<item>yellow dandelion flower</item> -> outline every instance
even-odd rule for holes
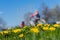
[[[41,24],[37,24],[38,27],[43,25]]]
[[[47,26],[48,27],[51,25],[49,24],[44,24],[45,28]]]
[[[8,34],[10,32],[7,31],[3,31],[4,34]]]
[[[21,32],[21,30],[19,29],[14,29],[16,30],[12,30],[12,32],[17,33],[17,32]]]
[[[56,29],[57,28],[51,27],[48,29],[52,31]]]
[[[59,24],[55,24],[52,26],[57,27],[59,27],[60,25]]]
[[[38,28],[31,28],[31,31],[35,33],[39,33],[39,32]]]
[[[20,34],[19,36],[20,38],[24,37],[24,34]]]
[[[48,30],[50,28],[46,27],[43,27],[43,30]]]
[[[0,34],[4,35],[3,34],[3,32],[0,32]]]

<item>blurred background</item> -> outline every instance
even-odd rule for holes
[[[41,15],[41,18],[45,19],[46,22],[50,23],[55,22],[59,22],[60,20],[60,0],[0,0],[0,29],[2,29],[14,27],[18,25],[20,25],[21,21],[24,20],[27,22],[28,22],[29,18],[29,15],[35,12],[35,10],[38,10],[40,15]],[[28,18],[27,19],[27,20],[24,19]],[[29,23],[27,23],[27,24],[28,24]]]

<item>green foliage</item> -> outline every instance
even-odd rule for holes
[[[44,30],[42,29],[44,27],[44,25],[41,26],[28,27],[28,26],[25,26],[24,28],[21,28],[18,26],[16,28],[8,30],[8,31],[7,30],[4,30],[7,31],[8,33],[5,32],[5,33],[2,34],[0,31],[0,40],[60,40],[60,24],[59,27],[56,27],[56,29],[51,31],[50,30]],[[38,33],[35,33],[30,31],[31,30],[31,28],[38,28],[39,29],[39,32]],[[53,25],[50,25],[49,27],[52,27]],[[12,31],[15,30],[15,32]],[[23,35],[20,35],[20,34],[23,34]],[[34,30],[35,32],[36,30]],[[16,31],[18,31],[17,33]],[[19,37],[19,35],[21,36]],[[54,28],[55,28],[55,27]],[[18,30],[17,30],[18,29]],[[2,31],[3,32],[3,31]],[[15,32],[16,32],[16,33]]]

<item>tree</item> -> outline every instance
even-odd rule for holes
[[[24,16],[25,24],[28,25],[29,25],[29,21],[32,19],[30,17],[32,13],[30,12],[26,13]]]
[[[0,20],[0,30],[6,29],[6,23],[1,17]]]
[[[47,22],[50,16],[48,7],[45,7],[43,11],[42,11],[45,21]]]
[[[55,19],[53,20],[60,21],[60,8],[57,4],[56,7],[52,9],[51,8],[50,14],[51,12],[51,17]]]
[[[57,4],[56,7],[56,9],[55,7],[57,18],[56,17],[57,21],[60,21],[60,8]]]

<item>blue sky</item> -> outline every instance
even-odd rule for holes
[[[0,17],[4,19],[6,22],[8,26],[12,26],[19,25],[22,20],[23,20],[24,14],[26,14],[28,12],[32,12],[32,14],[35,10],[39,9],[37,10],[41,10],[42,6],[43,5],[41,5],[43,1],[45,2],[46,6],[48,6],[50,8],[56,7],[54,6],[58,4],[59,6],[60,4],[60,0],[0,0]]]

